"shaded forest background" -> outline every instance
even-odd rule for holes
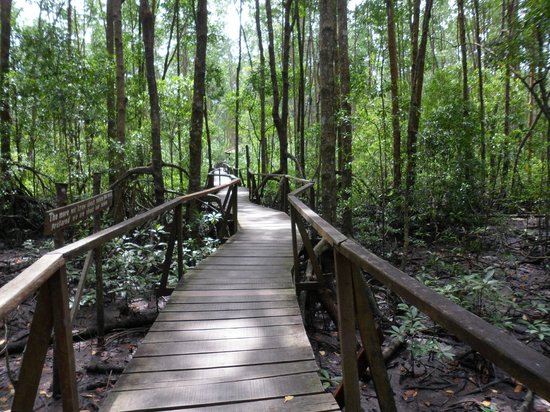
[[[76,2],[51,0],[25,5],[3,0],[0,54],[2,179],[0,185],[2,236],[20,241],[40,227],[44,211],[54,199],[54,181],[68,182],[71,202],[90,195],[94,172],[105,174],[104,185],[123,187],[117,219],[169,197],[202,186],[207,168],[223,160],[245,170],[245,146],[249,146],[253,171],[289,173],[318,181],[320,192],[320,209],[325,217],[362,240],[387,239],[404,244],[406,254],[410,239],[437,239],[448,231],[464,231],[479,225],[496,212],[548,214],[550,194],[550,112],[547,80],[550,63],[550,4],[542,0],[364,1],[347,10],[346,1],[322,0],[317,4],[298,0],[278,2],[217,2],[209,4],[206,24],[206,1],[91,1]],[[228,24],[242,28],[230,39],[223,28]],[[28,7],[38,10],[37,17],[29,21]],[[198,46],[203,45],[204,63]],[[225,15],[238,17],[228,22]]]

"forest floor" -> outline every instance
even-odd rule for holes
[[[499,224],[461,239],[458,247],[456,240],[429,244],[416,243],[406,272],[451,285],[453,277],[466,273],[491,271],[492,289],[507,297],[514,307],[505,309],[503,314],[512,334],[545,355],[550,356],[550,329],[544,329],[550,313],[550,280],[547,257],[541,260],[539,251],[542,238],[536,219],[518,218],[507,218]],[[530,398],[529,390],[440,329],[430,325],[399,346],[387,362],[389,374],[400,411],[527,411],[550,412],[550,403],[535,396],[530,409],[525,408]],[[107,333],[105,347],[98,348],[96,339],[83,337],[82,341],[74,343],[82,410],[96,411],[138,346],[157,310],[157,300],[151,299],[131,302],[130,306],[114,301],[107,305],[106,324],[133,325]],[[22,350],[34,309],[35,299],[29,299],[10,315],[4,337],[0,338],[1,348],[8,340],[10,347],[8,360],[3,351],[0,360],[0,410],[9,410],[13,393],[13,384],[8,375],[8,364],[12,375],[16,374],[20,364]],[[319,306],[314,306],[309,316],[311,320],[308,332],[321,372],[321,380],[328,390],[334,391],[341,373],[338,338],[333,324]],[[9,249],[0,243],[0,285],[5,284],[44,252],[39,239],[30,247]],[[52,397],[52,349],[48,353],[35,406],[36,411],[49,411],[60,410],[60,402]],[[395,304],[373,281],[372,286],[387,321],[382,327],[386,330],[400,317],[390,314],[390,307]],[[95,326],[95,308],[84,306],[79,312],[74,327],[75,335]],[[377,411],[378,407],[372,382],[365,379],[362,385],[362,406],[365,411]],[[426,350],[412,358],[411,352],[433,340],[440,345],[438,350]],[[478,303],[490,308],[492,296],[484,296]],[[387,337],[385,345],[395,344],[396,338]],[[538,324],[540,336],[532,328]],[[442,351],[453,357],[440,357]]]

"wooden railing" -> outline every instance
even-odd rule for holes
[[[31,325],[27,346],[22,361],[12,406],[13,411],[31,411],[34,404],[53,328],[55,345],[54,350],[59,370],[59,380],[64,411],[79,411],[79,402],[69,309],[69,300],[65,266],[68,261],[98,247],[167,212],[174,210],[174,217],[162,275],[161,286],[166,287],[165,277],[170,266],[175,242],[177,239],[178,263],[178,274],[180,278],[183,273],[182,226],[182,208],[185,203],[205,197],[224,189],[228,190],[223,206],[221,226],[225,228],[231,225],[236,231],[237,223],[237,187],[239,180],[235,179],[227,184],[176,198],[132,218],[44,255],[14,279],[0,289],[0,319],[5,321],[8,314],[37,290],[38,298]]]
[[[265,187],[268,181],[273,180],[277,181],[279,186],[276,198],[275,203],[269,206],[276,207],[283,211],[288,212],[288,195],[292,189],[291,184],[301,187],[305,184],[313,183],[312,182],[313,181],[285,174],[267,174],[255,173],[251,170],[248,170],[247,175],[247,186],[249,190],[249,199],[254,202],[261,203]],[[312,209],[315,207],[315,196],[314,187],[313,184],[309,187],[308,195],[309,197],[308,203]]]
[[[308,224],[333,247],[337,288],[339,334],[341,349],[346,411],[360,411],[359,378],[356,355],[356,325],[358,326],[363,347],[366,353],[381,411],[396,411],[395,402],[380,348],[381,343],[375,328],[373,312],[368,301],[366,291],[367,286],[360,269],[364,270],[406,301],[428,315],[432,320],[536,393],[546,399],[550,399],[550,359],[520,342],[505,331],[494,326],[417,281],[379,257],[370,252],[353,240],[345,236],[325,221],[297,197],[310,189],[313,183],[308,183],[288,195],[292,225],[295,262],[295,268],[298,262],[297,227],[313,268],[320,280],[322,274],[304,224]]]

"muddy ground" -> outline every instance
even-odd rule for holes
[[[386,336],[385,345],[397,346],[387,363],[399,410],[406,411],[550,411],[550,403],[534,396],[530,408],[526,409],[531,394],[525,387],[437,327],[430,327],[417,339],[434,338],[453,354],[452,359],[439,359],[433,352],[413,358],[406,342],[398,346],[390,336]],[[550,309],[550,293],[549,258],[540,252],[548,249],[548,238],[540,231],[539,220],[515,217],[464,240],[468,247],[457,247],[455,243],[440,242],[429,245],[416,245],[406,271],[412,275],[432,271],[444,271],[449,267],[461,267],[468,272],[490,267],[498,268],[495,276],[504,286],[503,291],[519,304],[538,302],[539,307],[522,306],[522,312],[517,312],[510,330],[516,337],[545,355],[550,357],[550,333],[542,339],[535,337],[517,317],[548,324],[550,313],[544,313],[544,304]],[[159,303],[156,299],[148,297],[132,302],[129,309],[126,303],[114,300],[106,302],[107,323],[113,325],[133,319],[133,328],[109,331],[104,347],[98,347],[96,338],[84,339],[74,344],[81,406],[83,410],[96,411],[132,356],[146,332]],[[307,316],[310,321],[307,329],[321,372],[321,380],[329,392],[336,389],[341,372],[338,338],[333,324],[319,305],[312,303]],[[13,379],[17,374],[21,358],[19,345],[26,338],[36,299],[32,297],[10,315],[0,341],[4,349],[7,341],[14,348],[7,359],[5,349],[0,360],[0,410],[9,410],[13,393],[13,383],[8,374],[8,365]],[[10,249],[0,246],[0,285],[5,284],[44,252],[42,240],[38,239],[29,247]],[[60,404],[52,394],[52,349],[49,350],[35,406],[36,411],[60,410]],[[95,327],[95,309],[91,306],[83,306],[74,325],[74,333]],[[362,384],[362,405],[365,411],[378,411],[373,384],[366,377]],[[387,295],[377,288],[376,282],[371,282],[383,313],[387,308]],[[392,318],[388,313],[388,324],[381,322],[383,330],[390,329]],[[432,262],[446,262],[442,269]],[[443,279],[450,274],[438,273]]]

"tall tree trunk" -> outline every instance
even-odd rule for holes
[[[197,7],[196,30],[196,48],[194,74],[193,101],[192,105],[191,124],[189,147],[190,158],[189,183],[189,187],[188,192],[191,193],[199,190],[201,185],[202,147],[203,109],[205,90],[206,62],[207,36],[208,34],[207,19],[207,0],[198,0]]]
[[[480,150],[482,174],[482,186],[485,188],[487,172],[486,167],[486,136],[485,113],[484,85],[483,78],[482,50],[481,41],[479,7],[479,0],[473,0],[475,20],[475,37],[478,74],[478,90],[479,106],[480,128]]]
[[[462,73],[463,109],[463,125],[465,134],[462,149],[463,153],[461,157],[462,159],[462,166],[465,181],[471,185],[473,184],[471,171],[472,165],[472,161],[474,156],[472,144],[472,133],[467,126],[469,113],[469,92],[468,73],[467,54],[466,33],[464,7],[464,0],[457,0],[458,12],[458,16],[459,40],[461,56]]]
[[[336,133],[335,76],[336,20],[336,0],[319,0],[319,37],[320,101],[321,118],[320,127],[320,154],[321,168],[320,172],[321,182],[321,214],[332,225],[336,222],[336,186],[335,163]]]
[[[0,165],[0,172],[4,175],[8,169],[8,164],[11,160],[11,143],[10,132],[11,124],[9,100],[9,88],[6,80],[10,69],[10,48],[11,26],[11,16],[12,0],[2,0],[0,4],[0,22],[1,26],[0,37],[0,150],[1,154]]]
[[[506,196],[506,190],[511,161],[510,156],[510,143],[509,141],[511,129],[511,72],[511,53],[509,48],[507,47],[505,59],[504,92],[504,119],[503,130],[504,138],[502,152],[502,170],[500,192],[501,196]],[[504,0],[503,7],[505,7],[505,12],[507,35],[507,41],[512,42],[514,34],[513,30],[515,10],[515,0]]]
[[[122,174],[124,168],[123,164],[124,160],[125,130],[126,124],[126,104],[125,85],[124,48],[122,34],[122,19],[121,0],[113,0],[113,29],[116,65],[116,107],[117,111],[116,126],[116,135],[117,145],[115,157],[115,171],[117,178]]]
[[[279,140],[280,158],[279,172],[285,175],[288,171],[288,161],[287,157],[288,147],[288,138],[287,133],[289,85],[288,75],[290,54],[290,37],[292,29],[290,22],[290,15],[292,0],[286,0],[284,3],[284,24],[282,60],[281,65],[282,95],[280,95],[276,68],[273,22],[271,4],[271,0],[266,0],[266,15],[267,19],[269,43],[268,47],[269,61],[273,94],[272,116]],[[281,112],[278,111],[281,106]]]
[[[256,30],[258,39],[258,43],[260,63],[259,84],[260,112],[260,147],[261,169],[261,173],[267,173],[267,143],[266,132],[265,93],[265,61],[260,18],[260,7],[259,0],[255,0],[255,16]]]
[[[388,46],[390,66],[391,90],[392,124],[393,150],[393,185],[394,191],[399,192],[401,185],[401,136],[400,123],[399,94],[398,87],[399,79],[398,58],[396,36],[395,30],[394,7],[393,0],[386,0],[387,21],[388,35]]]
[[[425,61],[425,57],[433,0],[426,0],[425,8],[422,27],[422,36],[419,47],[416,51],[414,45],[418,45],[418,32],[412,33],[413,41],[413,54],[416,58],[413,62],[411,77],[412,81],[411,86],[411,97],[408,123],[407,140],[407,155],[406,184],[404,202],[404,248],[402,265],[403,269],[407,259],[410,229],[410,213],[412,205],[416,173],[416,168],[417,138],[420,121]],[[420,9],[420,0],[415,0],[414,10]]]
[[[239,127],[240,105],[240,76],[242,60],[242,0],[240,0],[239,5],[239,26],[238,49],[238,60],[236,74],[236,90],[235,113],[235,168],[237,172],[237,175],[239,175]]]
[[[338,0],[338,44],[340,91],[340,109],[342,113],[342,119],[339,125],[339,133],[341,141],[341,151],[342,155],[341,172],[341,199],[343,204],[342,223],[343,234],[352,235],[353,231],[352,226],[352,209],[350,204],[352,188],[352,136],[351,113],[352,109],[350,101],[350,79],[348,45],[347,8],[347,0]]]
[[[160,116],[160,110],[156,79],[155,75],[154,54],[154,17],[149,5],[148,0],[140,0],[140,9],[141,13],[143,42],[144,46],[146,75],[148,87],[150,106],[151,132],[152,146],[152,168],[154,191],[155,202],[158,206],[164,202],[164,183],[162,171],[161,125]]]
[[[108,64],[108,68],[106,74],[106,93],[107,115],[107,136],[109,151],[109,185],[113,184],[116,180],[115,169],[116,147],[115,143],[116,139],[116,134],[115,81],[114,71],[115,67],[114,62],[114,41],[113,4],[114,0],[107,0],[106,7],[106,47]]]
[[[468,109],[467,105],[469,101],[468,74],[467,60],[466,37],[465,23],[464,6],[464,0],[457,0],[458,12],[459,41],[461,54],[462,76],[463,101],[464,105],[464,115],[467,116],[468,114]]]
[[[305,29],[305,14],[301,20],[300,15],[300,1],[295,1],[295,19],[297,30],[298,58],[299,77],[298,84],[297,117],[297,134],[296,139],[298,139],[298,159],[304,173],[306,169],[305,142],[305,80],[304,57]]]
[[[116,102],[116,139],[112,144],[113,147],[112,152],[113,156],[112,167],[115,181],[119,179],[124,172],[124,158],[126,115],[125,75],[122,30],[122,9],[121,11],[122,0],[112,0],[113,32],[113,39],[115,56]],[[115,221],[122,221],[124,213],[122,201],[122,191],[120,187],[115,192],[113,202],[113,216]]]

